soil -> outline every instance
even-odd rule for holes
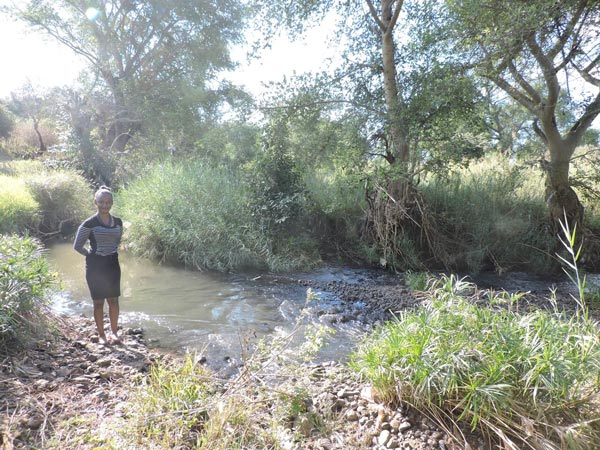
[[[82,317],[62,316],[49,319],[55,331],[33,341],[20,351],[0,357],[0,408],[4,413],[0,422],[0,450],[53,448],[53,436],[62,436],[61,442],[65,442],[64,433],[74,433],[65,440],[73,442],[73,448],[95,448],[94,444],[86,442],[90,429],[75,433],[69,423],[79,417],[95,417],[99,422],[121,415],[121,411],[139,377],[146,377],[151,363],[171,356],[149,348],[141,329],[124,329],[122,345],[101,346],[92,331],[94,327],[90,319]],[[393,406],[383,404],[368,385],[357,380],[338,362],[327,362],[306,367],[315,376],[311,402],[313,408],[335,413],[339,419],[331,436],[313,435],[308,432],[301,444],[289,441],[288,449],[384,449],[391,448],[433,450],[484,449],[489,448],[481,438],[467,434],[460,443],[425,416],[405,405]],[[273,283],[296,283],[337,296],[348,306],[337,313],[338,321],[353,320],[371,324],[386,320],[396,311],[414,307],[423,300],[423,296],[412,292],[400,276],[375,274],[362,277],[352,282],[294,277],[268,276]],[[549,282],[542,280],[537,288],[525,296],[525,306],[548,306]],[[555,285],[560,302],[569,309],[576,304],[569,295],[574,290],[562,280]],[[484,303],[488,290],[502,288],[480,280],[481,288],[474,289],[472,299]],[[519,285],[519,275],[504,279],[509,290],[523,291]],[[292,425],[301,431],[302,423]]]

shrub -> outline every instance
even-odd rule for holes
[[[231,169],[215,168],[198,164],[177,164],[165,163],[154,167],[116,196],[116,209],[131,224],[128,228],[126,239],[131,250],[143,256],[177,261],[191,267],[212,269],[226,271],[247,268],[278,270],[311,266],[317,258],[308,244],[300,237],[289,236],[277,239],[265,231],[252,208],[252,193],[237,171]]]
[[[27,229],[36,228],[39,220],[38,210],[39,206],[31,194],[22,180],[16,178],[0,175],[0,233],[5,233],[22,232]]]
[[[45,304],[46,294],[56,276],[50,271],[48,262],[43,255],[43,247],[38,241],[30,237],[23,237],[0,235],[0,348],[5,349],[8,342],[16,337],[25,329],[28,322],[26,318],[37,316],[40,310]]]
[[[353,355],[352,366],[371,382],[389,400],[402,400],[428,412],[439,419],[450,418],[457,422],[465,422],[503,442],[506,448],[519,448],[523,445],[536,449],[559,449],[562,441],[574,443],[568,448],[584,448],[600,441],[600,428],[597,422],[600,356],[600,342],[596,324],[579,314],[569,317],[561,313],[538,310],[521,315],[511,310],[518,296],[490,294],[490,304],[505,303],[506,309],[491,309],[470,303],[467,298],[473,287],[453,277],[440,278],[432,287],[428,304],[414,311],[402,312],[396,319],[379,328]]]
[[[516,167],[503,160],[487,159],[450,175],[445,179],[431,179],[421,189],[431,211],[435,214],[439,233],[445,236],[447,247],[446,251],[451,259],[445,262],[447,267],[457,270],[467,270],[474,272],[492,268],[499,272],[526,268],[535,272],[546,272],[553,266],[553,260],[550,255],[555,243],[553,236],[547,230],[547,210],[543,195],[543,180],[540,172],[530,169]]]
[[[39,205],[39,212],[41,216],[40,231],[45,232],[57,231],[65,221],[71,224],[71,228],[90,214],[92,210],[92,190],[84,178],[75,172],[67,171],[49,171],[42,174],[29,176],[24,179],[26,186]]]

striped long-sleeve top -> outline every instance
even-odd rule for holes
[[[97,213],[84,221],[79,227],[77,231],[73,247],[78,252],[84,255],[95,254],[105,256],[117,253],[119,245],[123,232],[123,227],[122,220],[117,217],[111,216],[111,225],[106,225],[100,220]],[[88,240],[90,244],[89,249],[84,246]]]

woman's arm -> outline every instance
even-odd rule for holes
[[[89,237],[90,233],[91,233],[91,229],[86,227],[82,224],[78,228],[73,246],[76,251],[85,256],[89,255],[89,252],[84,246]]]

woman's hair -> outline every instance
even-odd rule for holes
[[[94,199],[98,199],[102,194],[108,194],[112,196],[113,194],[111,188],[107,186],[103,185],[95,192]]]

